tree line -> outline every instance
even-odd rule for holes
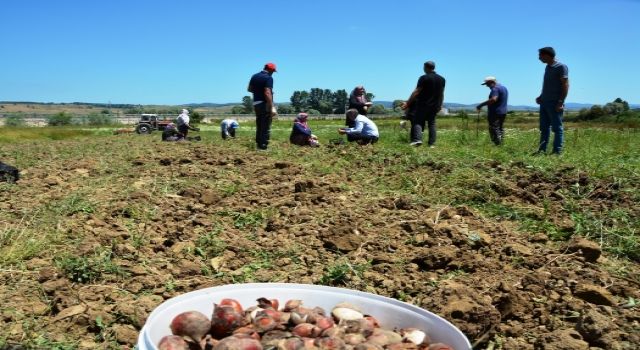
[[[304,90],[293,92],[289,104],[279,104],[277,107],[279,114],[292,114],[305,112],[311,115],[316,114],[344,114],[348,107],[349,99],[349,95],[346,90],[342,89],[334,91],[329,89],[313,88],[308,91]],[[254,110],[253,105],[253,99],[249,96],[244,96],[242,100],[242,105],[233,106],[230,114],[252,114]],[[384,114],[390,112],[383,104],[372,105],[369,111],[370,114]],[[375,96],[373,93],[367,93],[366,96],[367,101],[372,101]]]
[[[630,111],[630,107],[628,102],[623,100],[620,98],[616,98],[615,100],[604,105],[594,105],[589,108],[584,108],[579,111],[576,119],[579,120],[585,121],[597,119],[605,117],[614,116],[619,117]]]

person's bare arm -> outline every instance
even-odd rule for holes
[[[266,87],[264,90],[265,101],[267,110],[270,115],[272,113],[273,105],[273,98],[271,89]]]
[[[492,96],[487,100],[479,104],[476,108],[478,111],[484,106],[488,106],[493,104],[497,102],[498,98],[498,96]]]
[[[558,101],[558,104],[556,109],[558,112],[563,110],[564,108],[564,102],[567,96],[568,96],[569,88],[569,82],[568,78],[561,78],[561,90],[560,101]]]
[[[406,102],[405,101],[401,107],[403,109],[407,109],[411,107],[411,106],[415,101],[415,100],[422,90],[422,87],[417,87],[412,93],[408,100]]]

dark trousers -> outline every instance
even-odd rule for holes
[[[262,149],[267,149],[270,137],[270,131],[272,120],[271,111],[267,111],[266,103],[262,103],[254,107],[256,117],[256,142],[257,148]]]
[[[359,145],[376,144],[379,138],[374,136],[368,136],[353,134],[355,135],[347,135],[348,137],[348,141],[351,142],[356,141]]]
[[[222,130],[221,133],[222,139],[227,139],[227,137],[235,138],[236,130],[237,129],[231,128],[230,128],[226,130]]]
[[[506,114],[501,114],[489,113],[487,117],[489,127],[489,131],[492,142],[496,145],[501,145],[503,141],[504,132],[503,125],[505,120]]]
[[[409,114],[409,118],[411,122],[411,142],[422,142],[423,136],[423,132],[426,123],[428,127],[428,145],[434,145],[436,141],[436,116],[440,108],[425,106],[416,106]]]
[[[177,130],[178,128],[178,132],[183,136],[181,137],[186,138],[188,134],[189,129],[187,125],[183,124],[184,125],[178,125]]]

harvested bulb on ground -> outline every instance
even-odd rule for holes
[[[288,300],[280,310],[278,299],[259,298],[256,305],[245,309],[235,299],[224,299],[215,305],[211,319],[197,311],[187,311],[176,316],[172,321],[170,327],[173,334],[163,337],[158,345],[158,350],[302,350],[306,349],[327,350],[455,350],[451,347],[441,343],[432,343],[425,330],[414,328],[397,329],[393,330],[381,328],[375,317],[356,307],[347,303],[339,303],[327,314],[324,309],[318,307],[308,308],[299,300]]]

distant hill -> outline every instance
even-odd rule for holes
[[[593,104],[581,103],[565,103],[565,108],[569,109],[570,110],[577,110],[585,108],[590,108],[594,105]]]
[[[240,102],[236,103],[190,103],[182,105],[183,106],[197,108],[210,108],[227,107],[231,106],[242,105],[242,104],[243,103]]]
[[[467,104],[459,103],[445,102],[445,108],[452,110],[472,110],[476,108],[476,104]],[[565,104],[565,108],[568,110],[579,110],[583,108],[591,108],[594,104],[584,103],[576,103],[570,102]],[[536,105],[537,106],[527,105],[508,105],[509,110],[520,111],[535,111],[540,108]],[[385,108],[392,108],[394,102],[390,101],[374,101],[374,104],[380,104],[385,106]],[[632,108],[636,108],[640,107],[640,105],[635,105],[633,104],[629,106]]]
[[[121,110],[123,112],[129,109],[142,107],[146,110],[163,110],[173,108],[182,108],[187,107],[219,113],[230,111],[233,106],[241,105],[241,102],[223,103],[206,102],[200,103],[191,103],[176,105],[147,105],[131,104],[109,103],[97,103],[75,102],[65,103],[43,102],[17,101],[0,101],[0,112],[11,113],[21,112],[32,113],[54,113],[64,111],[78,114],[98,112],[95,109]],[[450,102],[446,102],[445,107],[452,111],[461,110],[474,111],[476,104],[469,104]],[[582,103],[568,102],[565,106],[568,111],[577,111],[584,108],[590,108],[595,104],[587,103]],[[536,111],[540,108],[536,105],[510,105],[508,110],[517,111]],[[388,109],[392,109],[393,101],[376,100],[373,104],[382,105]],[[629,104],[631,109],[640,109],[640,104]],[[283,102],[278,105],[289,105],[289,102]]]

